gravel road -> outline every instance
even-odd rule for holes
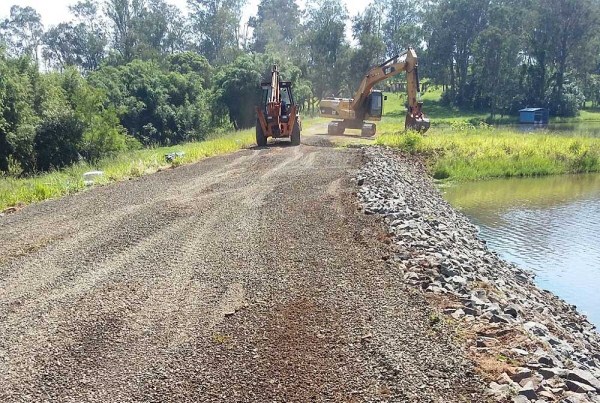
[[[388,262],[391,251],[383,224],[359,211],[352,179],[362,163],[359,150],[329,148],[327,138],[313,138],[299,147],[274,146],[243,151],[126,182],[100,187],[66,198],[34,205],[0,219],[0,402],[187,402],[398,401],[425,402],[482,401],[483,387],[442,322],[437,324],[422,293],[407,285]]]

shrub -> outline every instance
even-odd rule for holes
[[[71,112],[55,115],[44,119],[36,131],[34,145],[37,167],[39,170],[46,171],[67,166],[77,161],[80,157],[79,151],[85,129],[85,125]]]

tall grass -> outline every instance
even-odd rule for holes
[[[432,174],[436,179],[447,179],[463,181],[503,177],[536,176],[571,173],[600,172],[600,138],[589,137],[581,135],[574,136],[552,135],[545,133],[523,133],[508,129],[496,129],[485,126],[477,127],[463,125],[447,128],[433,128],[424,136],[414,133],[408,133],[398,130],[398,124],[389,123],[382,125],[380,132],[384,133],[376,140],[378,144],[398,148],[406,152],[426,155]]]
[[[79,191],[86,187],[83,180],[83,174],[88,171],[99,170],[104,172],[104,176],[98,179],[96,183],[103,184],[156,172],[161,169],[194,162],[204,158],[228,153],[255,144],[254,130],[246,130],[201,142],[189,143],[177,146],[148,149],[124,153],[110,158],[106,158],[94,164],[86,163],[80,163],[61,170],[27,178],[0,177],[0,212],[8,207],[31,203],[61,196]],[[166,162],[164,155],[179,151],[186,153],[184,157],[176,159],[171,163]]]

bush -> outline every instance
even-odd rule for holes
[[[89,161],[96,161],[105,156],[113,155],[121,151],[140,147],[135,145],[136,141],[134,138],[128,139],[125,129],[119,123],[115,110],[109,110],[100,115],[94,116],[91,123],[84,133],[80,149],[82,156]],[[141,143],[137,142],[138,146]]]
[[[34,149],[36,157],[37,169],[44,171],[65,167],[77,161],[80,157],[79,151],[85,130],[85,125],[72,112],[68,112],[46,118],[39,126],[36,131],[34,143]]]

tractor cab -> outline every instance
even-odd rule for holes
[[[300,140],[301,124],[298,109],[292,94],[292,84],[288,81],[280,81],[277,66],[273,66],[271,74],[271,81],[261,83],[261,89],[262,89],[260,102],[256,109],[257,114],[256,133],[256,139],[258,146],[266,146],[268,137],[277,138],[289,138],[293,145],[300,145]]]
[[[292,86],[291,82],[279,82],[279,115],[282,123],[288,123],[291,111],[293,105],[295,105],[292,92]],[[272,89],[271,82],[261,83],[262,92],[261,101],[264,112],[267,116],[267,121],[269,122],[273,121],[274,117],[268,114],[269,103],[272,98]]]

